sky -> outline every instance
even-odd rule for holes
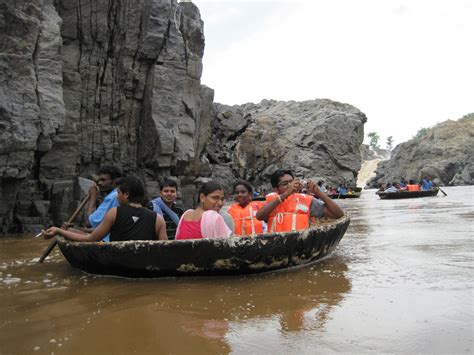
[[[456,120],[474,111],[474,0],[319,0],[269,1],[193,0],[200,10],[204,23],[205,47],[201,83],[215,89],[215,102],[231,105],[252,102],[257,103],[264,99],[300,101],[325,98],[353,105],[366,114],[365,135],[376,131],[380,137],[380,147],[385,148],[387,137],[392,136],[395,145],[410,139],[422,128],[427,128],[449,119]]]

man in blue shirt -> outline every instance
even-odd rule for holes
[[[422,190],[427,191],[427,190],[431,190],[433,187],[434,186],[432,181],[431,181],[429,176],[425,176],[422,180],[421,183],[422,187],[421,185]]]
[[[90,227],[95,228],[100,224],[109,210],[119,205],[118,198],[118,192],[116,188],[117,184],[117,179],[121,178],[123,175],[120,169],[114,166],[102,166],[97,172],[98,178],[98,182],[96,186],[92,186],[89,190],[90,198],[86,211],[87,217],[87,223]],[[106,195],[98,207],[99,198],[99,192],[101,196]],[[109,241],[109,233],[104,237],[103,241]]]

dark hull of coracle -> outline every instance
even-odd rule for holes
[[[337,194],[333,195],[327,195],[332,199],[341,199],[356,198],[360,198],[361,193],[356,193],[352,194],[341,195]]]
[[[410,198],[429,197],[436,196],[438,193],[439,189],[436,188],[431,190],[425,191],[409,191],[411,192],[406,191],[387,193],[383,192],[379,193],[378,194],[381,199],[401,199]]]
[[[87,273],[135,278],[147,278],[173,276],[210,276],[251,274],[265,272],[307,264],[328,255],[336,248],[347,229],[351,219],[346,215],[339,219],[319,225],[306,230],[284,233],[270,233],[247,238],[230,238],[172,241],[133,241],[102,243],[72,242],[58,237],[58,244],[63,254],[71,265]]]

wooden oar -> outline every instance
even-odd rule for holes
[[[447,195],[444,190],[442,190],[439,186],[435,185],[444,195],[444,196],[448,196]]]
[[[78,207],[71,216],[67,222],[68,223],[72,223],[83,208],[88,201],[90,197],[90,196],[89,192],[84,198]],[[57,243],[57,237],[54,237],[48,246],[43,253],[39,260],[39,263],[42,263],[45,259],[50,253],[56,245]],[[36,236],[34,237],[39,237],[43,235],[44,233],[42,232]]]

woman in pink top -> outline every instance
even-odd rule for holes
[[[177,227],[176,240],[211,238],[218,238],[230,236],[232,232],[227,226],[219,212],[223,205],[225,200],[223,187],[219,182],[212,181],[204,183],[199,191],[199,206],[195,209],[187,210],[182,216]]]

